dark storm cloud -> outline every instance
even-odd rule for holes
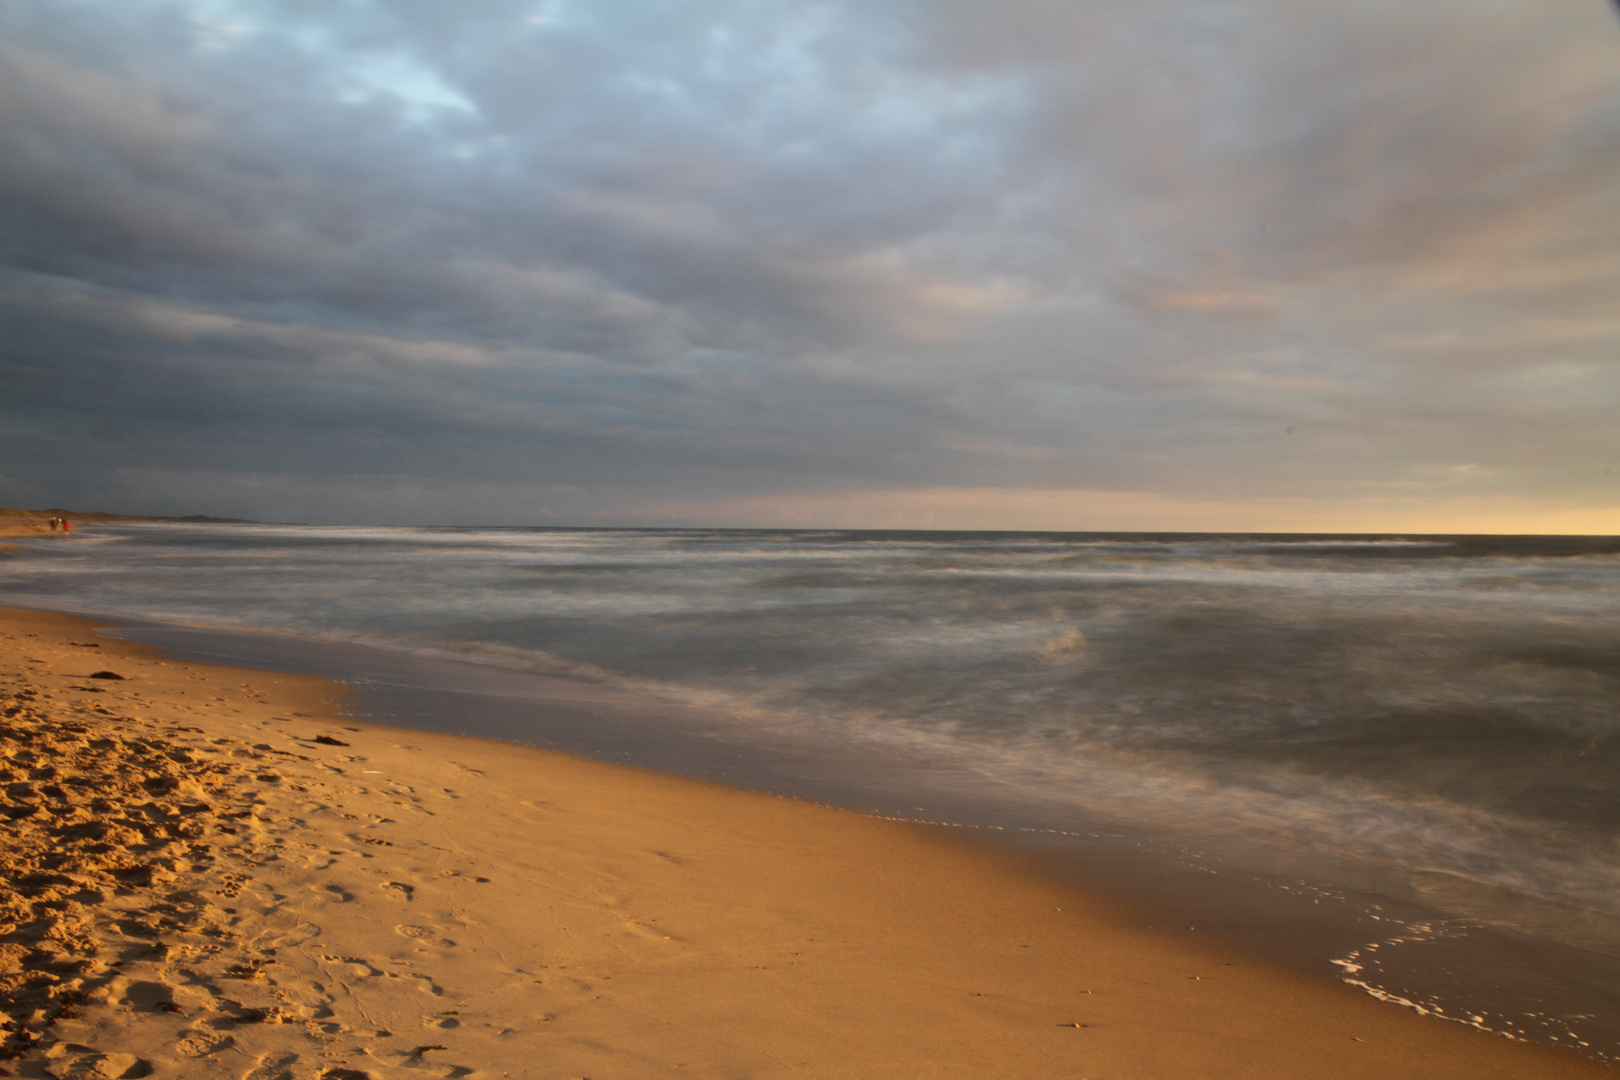
[[[867,4],[0,2],[0,238],[4,247],[0,495],[10,501],[121,498],[269,517],[701,519],[716,500],[894,489],[1088,489],[1225,499],[1555,494],[1572,506],[1614,506],[1594,463],[1616,458],[1620,173],[1620,28],[1598,3],[1315,3]]]

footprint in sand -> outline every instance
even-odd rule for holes
[[[89,1047],[74,1043],[62,1043],[53,1047],[46,1055],[51,1064],[49,1074],[64,1080],[102,1080],[106,1078],[137,1078],[149,1076],[152,1070],[148,1063],[130,1053],[100,1053]]]
[[[424,993],[442,997],[444,993],[443,988],[436,984],[430,976],[418,973],[412,973],[406,977],[417,981],[419,990]]]
[[[289,948],[306,944],[321,935],[323,929],[318,925],[311,923],[300,923],[290,931],[264,939],[263,944],[280,948]]]
[[[397,899],[402,899],[408,902],[412,900],[415,889],[413,886],[398,882],[391,881],[380,884],[380,888],[387,894]]]
[[[289,993],[284,995],[284,999],[287,1003],[286,1013],[297,1019],[310,1022],[329,1021],[336,1015],[331,1006],[331,998],[318,999],[312,1003],[308,1000]],[[339,1025],[323,1025],[323,1029],[331,1033],[346,1030]]]
[[[458,943],[448,938],[436,937],[438,931],[428,927],[407,924],[403,924],[395,927],[395,932],[402,936],[428,944],[434,944],[442,948],[454,948]]]
[[[386,1051],[367,1049],[366,1054],[391,1067],[411,1070],[429,1075],[453,1078],[465,1077],[472,1074],[472,1069],[435,1059],[441,1057],[446,1048],[441,1046],[430,1046],[408,1051]]]
[[[298,1060],[299,1055],[295,1053],[284,1053],[272,1052],[261,1057],[251,1069],[242,1075],[242,1080],[294,1080],[295,1076],[292,1067]]]
[[[234,873],[225,873],[221,879],[222,883],[221,887],[215,890],[217,894],[227,898],[236,898],[251,879],[243,875]]]
[[[382,975],[383,971],[361,958],[355,957],[342,957],[330,955],[326,955],[321,958],[329,964],[341,965],[350,969],[345,973],[357,977],[377,977]]]
[[[231,1047],[236,1042],[232,1036],[200,1031],[186,1031],[174,1046],[175,1052],[186,1057],[203,1057]]]
[[[172,1002],[174,997],[174,989],[164,983],[148,981],[138,981],[129,984],[125,990],[119,1004],[125,1004],[142,1011],[156,1010],[159,1004]]]

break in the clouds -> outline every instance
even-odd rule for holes
[[[0,502],[317,520],[549,523],[884,524],[1080,528],[1484,528],[1620,532],[1620,20],[1603,0],[1455,0],[1413,4],[1232,0],[834,2],[489,0],[475,3],[0,0]]]

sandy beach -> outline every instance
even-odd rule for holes
[[[7,543],[7,539],[41,539],[70,540],[75,529],[82,533],[84,527],[91,527],[111,521],[128,520],[141,520],[118,515],[100,514],[81,514],[77,512],[50,510],[35,511],[0,506],[0,554],[18,550],[18,545]],[[71,526],[66,532],[52,525],[53,518],[59,520],[65,517]]]
[[[10,507],[0,507],[0,553],[17,550],[17,545],[5,543],[6,538],[36,539],[46,537],[64,540],[70,539],[76,529],[82,536],[83,528],[114,523],[150,522],[186,520],[182,519],[113,514],[98,512],[82,512],[62,509],[34,510]],[[70,528],[65,531],[51,525],[53,519],[68,521]]]
[[[17,550],[18,546],[4,542],[9,538],[35,538],[52,535],[61,536],[49,527],[48,518],[41,518],[27,512],[11,511],[0,508],[0,554]]]
[[[1,1076],[302,1078],[504,1076],[559,1078],[720,1077],[1414,1077],[1612,1077],[1611,1068],[1380,1004],[1345,987],[1274,969],[1233,951],[1139,926],[1011,854],[969,846],[927,828],[494,742],[371,726],[344,717],[341,686],[304,677],[185,663],[97,634],[94,623],[57,614],[0,612],[0,749],[5,782],[0,991],[7,1015]]]

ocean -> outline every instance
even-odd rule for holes
[[[1316,910],[1298,916],[1291,951],[1367,993],[1489,1030],[1620,1059],[1620,1054],[1620,538],[317,527],[249,525],[124,525],[31,542],[0,562],[0,603],[128,619],[131,626],[188,628],[189,641],[305,642],[305,670],[338,647],[380,650],[413,671],[487,671],[492,680],[561,679],[665,704],[649,747],[678,727],[741,753],[775,755],[769,782],[732,770],[723,778],[1078,852],[1106,850],[1172,867],[1137,875],[1178,893],[1176,873],[1233,878]],[[508,692],[499,727],[439,726],[558,746],[541,706],[515,707]],[[378,684],[371,716],[433,727],[432,695],[383,694],[383,678],[350,678]],[[569,728],[567,749],[593,751],[589,719]],[[1160,911],[1191,918],[1207,889]],[[680,771],[679,759],[629,753],[636,763]],[[622,727],[595,749],[626,757]]]

